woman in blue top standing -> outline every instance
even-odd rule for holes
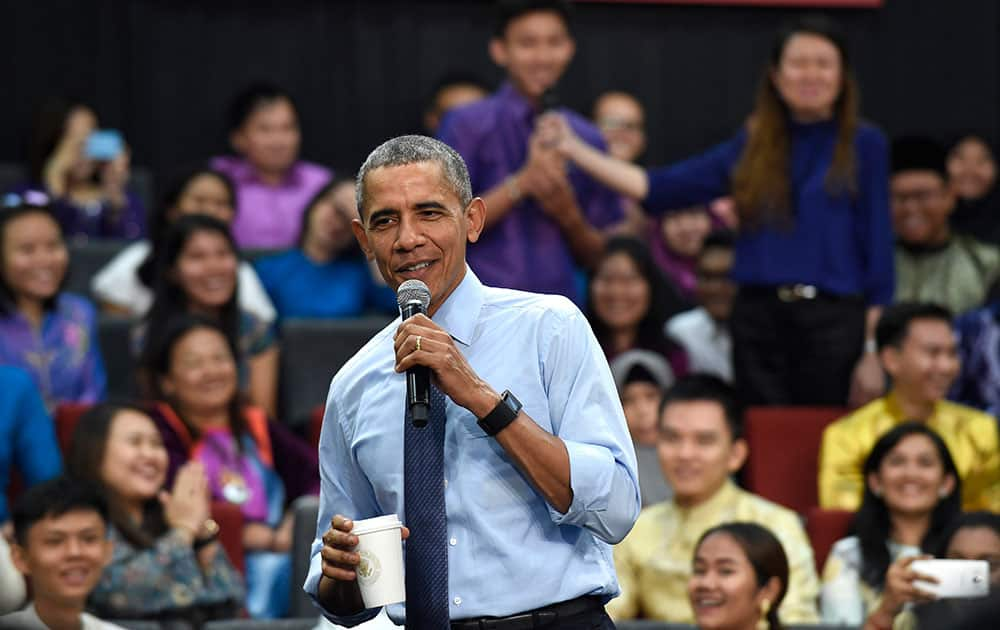
[[[874,127],[858,120],[858,89],[852,75],[844,41],[831,22],[821,17],[807,17],[779,33],[747,124],[734,137],[700,155],[669,166],[646,170],[589,149],[557,115],[544,119],[546,138],[578,166],[622,193],[642,201],[649,211],[663,213],[731,194],[737,205],[740,224],[733,275],[740,286],[731,322],[734,345],[734,374],[744,402],[752,404],[829,404],[860,403],[882,394],[884,379],[874,351],[874,326],[883,305],[891,301],[894,289],[893,249],[888,202],[888,149],[884,136]]]

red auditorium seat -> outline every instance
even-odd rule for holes
[[[310,412],[310,421],[308,437],[310,443],[314,448],[318,448],[324,413],[324,405],[318,405]]]
[[[244,549],[242,539],[242,534],[244,519],[241,509],[237,505],[223,501],[213,501],[211,507],[211,516],[219,526],[219,541],[234,567],[245,575]]]
[[[818,472],[818,457],[823,431],[827,425],[846,414],[849,410],[839,407],[751,407],[745,413],[745,435],[750,449],[744,478],[751,491],[800,513],[804,513],[818,504],[817,476]]]
[[[821,571],[828,555],[834,543],[847,535],[855,512],[842,510],[828,510],[817,507],[813,507],[807,512],[805,528],[811,542],[817,567],[817,571]]]
[[[69,452],[69,448],[72,440],[73,433],[81,415],[92,406],[87,403],[81,403],[65,402],[59,404],[56,409],[54,416],[55,427],[58,441],[61,452],[66,456]]]

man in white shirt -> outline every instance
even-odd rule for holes
[[[697,282],[695,291],[699,306],[674,316],[666,323],[665,333],[683,347],[688,355],[690,371],[714,375],[729,383],[733,382],[732,343],[728,324],[737,287],[730,276],[734,257],[733,235],[728,232],[716,232],[706,238],[697,262]]]
[[[120,626],[108,623],[84,612],[87,597],[96,585],[112,555],[112,544],[108,538],[108,507],[96,490],[81,482],[65,477],[59,477],[33,487],[20,497],[13,510],[15,541],[12,547],[12,562],[32,585],[33,601],[25,609],[0,617],[0,628],[70,630],[120,630]]]

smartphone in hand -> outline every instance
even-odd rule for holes
[[[111,161],[118,157],[124,150],[124,142],[122,134],[119,131],[111,129],[95,130],[88,135],[85,145],[85,154],[87,158],[99,161]]]
[[[936,578],[939,582],[935,584],[920,580],[913,581],[914,586],[939,598],[964,598],[983,597],[989,594],[989,565],[987,561],[974,560],[928,559],[926,560],[916,560],[909,566],[913,571]]]

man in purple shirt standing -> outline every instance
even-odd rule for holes
[[[469,248],[468,261],[483,282],[494,286],[563,295],[580,302],[573,272],[577,266],[588,268],[601,256],[605,239],[603,230],[624,219],[620,197],[570,165],[551,148],[541,143],[534,132],[536,117],[551,106],[551,91],[572,59],[576,47],[570,32],[570,7],[565,1],[519,1],[499,3],[497,27],[488,47],[492,59],[507,72],[508,81],[492,97],[452,111],[443,121],[438,137],[458,151],[467,163],[475,195],[483,197],[489,210],[484,233],[476,245]],[[582,116],[562,110],[579,136],[603,151],[604,143],[598,130]]]
[[[237,192],[237,213],[232,226],[234,238],[241,247],[279,249],[294,246],[299,233],[302,214],[309,201],[333,176],[328,168],[298,159],[301,139],[297,110],[290,96],[278,87],[256,83],[237,96],[230,110],[230,142],[237,156],[213,158],[211,166],[232,178]]]

